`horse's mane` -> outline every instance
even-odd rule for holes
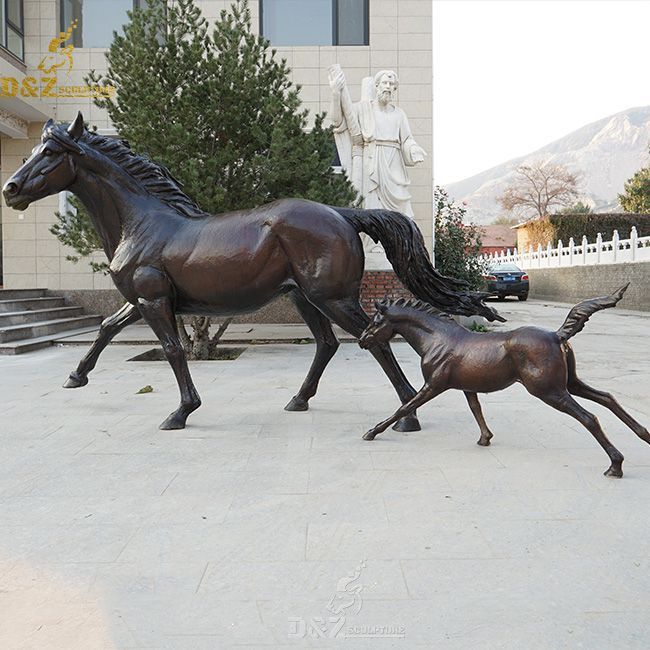
[[[444,320],[453,321],[453,317],[448,314],[439,310],[428,303],[418,299],[412,298],[408,299],[404,298],[399,298],[395,300],[385,298],[377,303],[378,310],[382,312],[391,307],[397,307],[403,309],[409,308],[424,314],[430,315]]]
[[[88,145],[114,162],[135,179],[151,194],[155,196],[184,216],[190,218],[201,218],[207,215],[194,201],[181,190],[182,184],[175,179],[166,167],[132,151],[127,141],[86,131],[78,140]]]

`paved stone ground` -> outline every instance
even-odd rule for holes
[[[389,431],[374,442],[363,442],[360,434],[396,407],[396,397],[370,356],[349,343],[339,350],[308,413],[286,413],[282,409],[304,377],[313,352],[313,345],[253,345],[237,361],[196,363],[191,368],[204,403],[185,431],[161,432],[156,426],[178,402],[171,373],[164,363],[125,363],[141,346],[113,346],[106,351],[87,388],[65,391],[59,387],[83,351],[78,347],[52,348],[21,357],[0,357],[0,389],[3,402],[0,449],[0,648],[30,650],[288,648],[648,648],[650,642],[650,448],[600,406],[592,407],[627,460],[622,481],[602,477],[608,459],[585,429],[527,395],[519,386],[481,399],[496,438],[488,449],[475,445],[478,433],[461,393],[445,394],[421,410],[422,432],[405,434]],[[581,377],[614,393],[637,419],[650,423],[650,362],[647,314],[611,310],[596,315],[574,341]],[[547,303],[508,303],[500,306],[513,324],[534,323],[559,327],[567,308]],[[396,352],[414,383],[421,383],[416,358],[403,342]],[[151,394],[134,394],[147,383],[155,388]]]

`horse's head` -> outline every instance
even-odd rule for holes
[[[388,343],[395,333],[392,323],[387,314],[387,310],[391,303],[385,299],[381,301],[375,301],[376,313],[371,323],[366,327],[359,340],[359,344],[362,349],[367,349],[374,345]]]
[[[76,119],[70,125],[58,125],[50,119],[43,128],[41,143],[34,148],[31,155],[26,161],[9,179],[3,187],[3,194],[7,205],[18,210],[24,210],[33,202],[67,189],[75,180],[77,172],[77,158],[85,154],[78,141],[85,131],[83,115],[79,112]]]

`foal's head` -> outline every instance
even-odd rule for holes
[[[399,328],[400,324],[407,324],[426,329],[429,331],[447,330],[450,324],[453,328],[459,327],[449,315],[420,300],[400,298],[396,300],[383,299],[375,302],[376,314],[359,339],[359,344],[364,350],[376,344],[386,344],[397,333],[403,333]]]
[[[359,344],[361,348],[366,349],[374,345],[388,343],[395,334],[390,318],[388,316],[387,311],[391,303],[386,299],[379,301],[375,301],[376,312],[374,317],[370,324],[366,327],[359,340]]]
[[[7,205],[18,210],[24,210],[33,202],[67,189],[75,180],[77,171],[77,158],[85,154],[78,141],[85,131],[82,113],[78,113],[77,118],[66,128],[62,125],[57,125],[50,119],[43,128],[41,143],[34,148],[31,155],[4,185],[3,192]]]

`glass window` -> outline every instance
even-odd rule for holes
[[[338,0],[337,20],[338,30],[338,34],[337,45],[358,45],[367,44],[367,39],[366,35],[367,29],[367,4],[365,0]]]
[[[262,14],[262,33],[275,45],[331,45],[333,37],[333,17],[332,0],[264,0]]]
[[[261,15],[260,32],[274,45],[285,46],[354,45],[368,45],[368,0],[260,0]]]
[[[0,45],[20,59],[24,59],[24,40],[23,17],[23,4],[22,0],[0,0]]]
[[[73,20],[77,20],[77,26],[73,33],[73,43],[75,47],[96,48],[108,48],[113,40],[113,31],[120,31],[121,27],[128,22],[127,11],[138,7],[138,0],[61,0],[61,31],[67,30]]]
[[[7,0],[7,18],[9,22],[18,27],[22,26],[22,0]]]

